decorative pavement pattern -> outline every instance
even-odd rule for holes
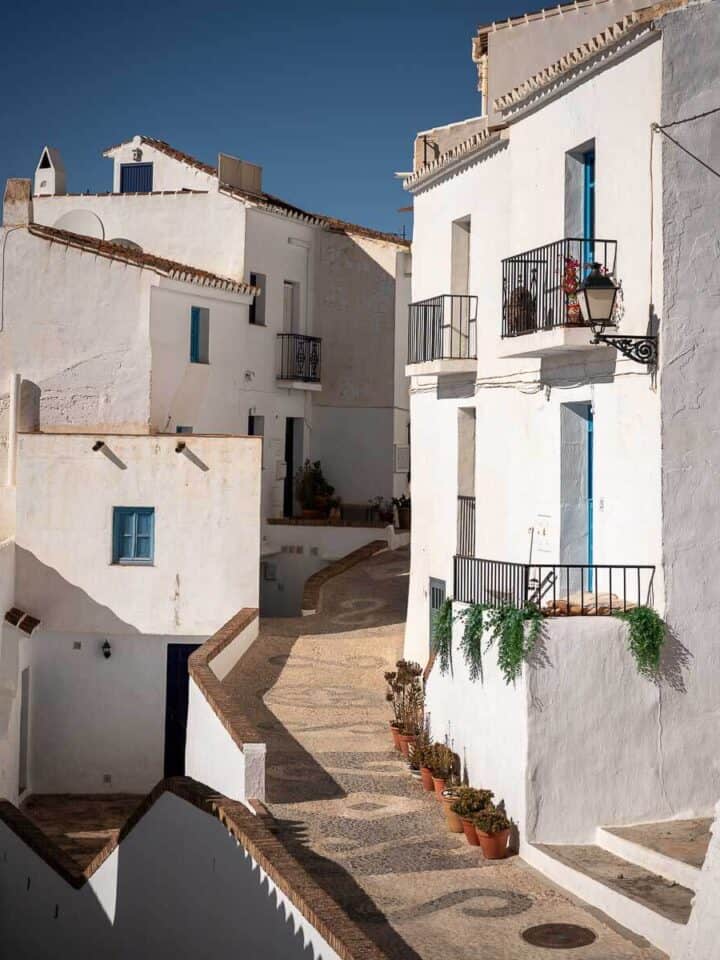
[[[563,957],[593,960],[656,960],[664,955],[564,892],[516,857],[489,863],[460,836],[447,833],[437,801],[423,790],[391,747],[382,673],[401,657],[408,581],[408,551],[383,552],[333,579],[323,589],[321,611],[312,617],[263,620],[258,641],[226,680],[267,742],[267,803],[278,835],[289,850],[392,960],[511,960],[550,955],[548,950],[524,942],[520,935],[527,927],[550,922],[574,923],[591,928],[598,938],[589,946],[563,950]]]

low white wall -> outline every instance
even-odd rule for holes
[[[265,801],[265,767],[266,745],[262,743],[245,743],[241,749],[235,742],[191,676],[190,682],[185,765],[187,775],[208,785],[231,799],[243,802],[253,799]]]
[[[77,891],[63,880],[20,839],[0,822],[0,848],[7,853],[0,871],[0,937],[5,955],[16,960],[38,960],[45,957],[72,957],[78,960],[94,960],[99,956],[111,958],[152,957],[158,960],[203,957],[238,956],[253,960],[337,960],[337,954],[216,819],[174,795],[164,793],[85,886]]]
[[[31,652],[31,638],[3,620],[4,615],[14,604],[15,574],[15,540],[9,539],[0,543],[0,796],[17,803],[19,796],[19,760],[21,696],[20,689],[21,672],[28,666]],[[31,789],[31,781],[25,787]]]
[[[672,954],[673,960],[720,960],[720,939],[717,935],[720,931],[720,801],[715,808],[715,817],[710,844],[705,859],[690,918],[681,938],[681,946]]]
[[[431,734],[435,740],[448,743],[461,759],[469,783],[474,787],[494,790],[496,803],[504,800],[508,815],[516,822],[522,835],[525,823],[525,780],[527,749],[526,685],[523,677],[513,686],[506,685],[498,668],[495,652],[491,651],[484,656],[484,681],[471,682],[460,647],[462,624],[456,621],[453,630],[452,672],[442,677],[437,659],[426,684],[426,707],[430,716]]]
[[[640,676],[628,648],[626,626],[611,618],[574,617],[545,620],[544,634],[529,664],[514,685],[507,685],[497,667],[497,649],[485,652],[483,679],[471,683],[460,647],[462,624],[456,621],[453,639],[453,673],[441,678],[437,661],[427,683],[427,702],[433,738],[448,741],[461,758],[473,785],[493,789],[498,799],[505,799],[508,812],[517,822],[521,841],[593,843],[597,826],[709,815],[710,808],[699,792],[696,807],[679,808],[668,792],[678,774],[669,759],[667,741],[682,735],[664,702],[679,695],[669,684],[673,679],[672,645],[666,652],[663,678],[658,685]]]
[[[31,695],[31,746],[30,763],[34,790],[39,793],[78,792],[147,792],[163,776],[164,756],[168,642],[200,644],[206,637],[173,637],[150,635],[110,636],[112,656],[105,660],[100,648],[106,636],[44,631],[41,625],[32,636]]]

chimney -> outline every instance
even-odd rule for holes
[[[25,225],[32,222],[33,215],[31,189],[31,183],[29,179],[9,178],[6,183],[3,201],[3,218],[2,222],[5,227],[20,225]]]
[[[34,185],[34,195],[39,196],[54,196],[66,194],[66,173],[60,152],[56,149],[46,145],[43,149],[35,172]]]
[[[219,183],[252,193],[258,194],[262,193],[262,167],[222,153],[218,157],[218,177]]]

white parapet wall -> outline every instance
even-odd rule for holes
[[[274,861],[261,866],[247,848],[258,837],[264,851],[268,849],[261,824],[248,826],[232,807],[211,815],[208,802],[164,791],[86,882],[79,874],[64,876],[47,854],[48,841],[41,839],[36,851],[5,822],[0,822],[0,850],[4,851],[0,879],[0,933],[4,956],[25,960],[51,956],[91,960],[99,956],[157,958],[241,956],[266,960],[338,960],[339,955],[295,904],[304,900],[284,892],[294,885],[281,868],[270,876]]]
[[[717,935],[720,931],[720,801],[715,808],[715,817],[710,844],[704,862],[690,918],[676,949],[672,955],[672,960],[720,960],[720,939]]]
[[[672,802],[676,778],[683,774],[667,762],[665,739],[682,735],[675,725],[668,731],[663,702],[676,694],[671,685],[677,681],[674,642],[670,638],[658,683],[641,676],[630,653],[626,626],[612,617],[547,618],[532,659],[515,683],[507,685],[499,670],[494,646],[483,655],[483,678],[471,682],[461,649],[462,623],[454,623],[452,672],[441,677],[437,660],[428,679],[426,700],[434,739],[447,741],[461,758],[473,785],[494,790],[518,825],[521,848],[525,842],[594,843],[597,827],[688,816],[707,816],[712,808],[699,793],[697,807],[681,809]]]

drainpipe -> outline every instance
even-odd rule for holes
[[[9,413],[8,436],[7,481],[7,486],[15,486],[16,480],[17,436],[17,430],[20,402],[21,374],[14,373],[10,375],[9,394]]]

